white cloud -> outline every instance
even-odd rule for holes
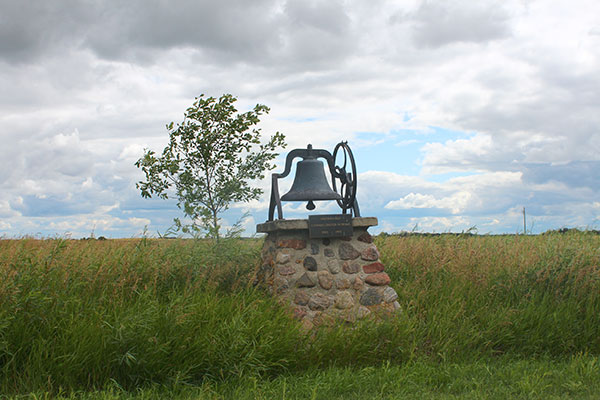
[[[151,220],[147,218],[143,218],[131,217],[132,218],[128,218],[127,220],[131,225],[139,227],[140,226],[145,226],[150,225],[151,221]]]
[[[93,186],[93,178],[91,177],[87,177],[83,183],[81,185],[83,189],[91,189]]]
[[[418,232],[436,232],[440,233],[447,232],[458,232],[465,231],[472,227],[469,219],[461,216],[456,216],[452,217],[435,217],[413,218],[410,219],[410,223],[414,224],[413,229]]]
[[[444,143],[427,143],[422,149],[425,154],[423,161],[423,169],[425,173],[440,173],[452,171],[468,171],[477,170],[488,164],[480,161],[492,157],[494,150],[492,137],[488,135],[480,134],[468,139],[462,139],[447,141]]]
[[[253,212],[268,210],[269,204],[269,198],[263,195],[263,198],[259,200],[252,200],[248,202],[240,203],[236,203],[232,205],[232,208],[236,208],[244,210],[244,211]]]
[[[98,226],[128,236],[138,231],[127,222],[130,217],[164,226],[175,212],[173,204],[142,200],[134,185],[142,176],[133,164],[147,147],[160,152],[168,140],[164,124],[179,121],[195,95],[231,93],[240,97],[238,107],[243,111],[260,102],[273,108],[262,124],[265,135],[278,130],[286,134],[290,150],[311,144],[328,149],[341,140],[348,140],[359,158],[363,149],[389,145],[401,156],[417,141],[426,143],[413,160],[420,170],[415,176],[404,176],[369,167],[369,159],[359,161],[371,171],[360,174],[359,202],[365,213],[381,214],[391,227],[406,227],[415,218],[431,218],[430,225],[438,230],[450,223],[469,225],[461,217],[502,230],[515,231],[515,217],[508,210],[526,207],[545,225],[598,220],[597,208],[591,207],[600,193],[600,131],[600,60],[600,6],[593,0],[542,2],[381,1],[376,3],[261,0],[251,3],[232,0],[214,3],[180,1],[177,5],[137,0],[124,4],[109,1],[90,5],[77,2],[14,5],[5,1],[0,7],[5,22],[0,29],[0,122],[5,128],[0,134],[0,156],[7,167],[0,170],[0,216],[14,234],[64,228],[70,223],[82,231],[95,218]],[[268,194],[259,201],[231,208],[265,214],[270,181],[259,182]],[[307,215],[301,204],[285,208],[291,216]],[[336,211],[330,204],[321,210]]]
[[[434,208],[449,209],[452,214],[457,214],[465,211],[472,201],[473,196],[470,192],[464,191],[458,191],[450,196],[437,199],[433,196],[428,194],[424,195],[419,193],[414,193],[412,192],[400,199],[391,201],[386,204],[384,208],[392,210],[418,208]]]
[[[458,42],[465,42],[480,43],[503,38],[511,34],[508,26],[509,18],[508,12],[499,3],[488,1],[469,2],[451,1],[438,2],[434,1],[423,1],[412,17],[414,22],[413,37],[416,45],[435,48]]]

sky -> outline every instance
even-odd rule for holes
[[[244,113],[259,103],[272,108],[259,125],[265,138],[278,131],[284,134],[288,145],[277,160],[275,172],[282,171],[286,153],[308,145],[332,151],[338,141],[348,140],[358,166],[357,194],[362,216],[376,216],[380,224],[370,232],[461,232],[471,229],[483,234],[523,232],[523,208],[526,212],[526,230],[532,234],[565,227],[599,229],[600,221],[600,3],[595,0],[418,1],[262,0],[180,1],[0,0],[0,237],[130,237],[163,235],[181,214],[173,200],[143,199],[134,185],[144,177],[134,164],[147,148],[160,153],[168,141],[167,123],[181,123],[185,111],[200,94],[217,97],[229,92],[238,98],[237,109]],[[242,222],[247,236],[255,233],[255,226],[267,219],[269,180],[254,182],[266,192],[260,200],[232,205],[221,221],[226,228],[248,213]],[[284,218],[306,218],[305,204],[288,202],[284,207]],[[336,204],[317,202],[315,213],[338,213]],[[292,175],[280,183],[283,195],[293,180]]]

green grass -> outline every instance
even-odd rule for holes
[[[261,240],[224,241],[216,247],[208,241],[143,239],[94,241],[49,240],[0,240],[0,395],[27,398],[62,397],[69,398],[358,398],[542,398],[563,397],[592,398],[600,396],[598,360],[600,353],[600,236],[585,232],[533,236],[436,236],[378,237],[376,241],[402,307],[402,314],[377,324],[367,321],[352,327],[324,328],[306,336],[284,306],[251,286],[252,272],[260,262]]]
[[[291,399],[357,399],[562,399],[566,398],[597,399],[600,392],[600,367],[597,356],[577,355],[563,361],[559,361],[546,358],[527,360],[505,358],[474,361],[466,363],[434,363],[421,360],[398,365],[387,363],[374,367],[353,368],[347,367],[330,367],[308,371],[300,374],[281,374],[275,377],[262,379],[256,376],[239,377],[224,382],[208,381],[198,385],[153,385],[141,387],[131,391],[125,390],[115,383],[101,391],[91,392],[74,392],[67,394],[51,394],[47,392],[32,393],[17,398],[26,399],[40,399],[54,397],[64,399],[185,399]]]

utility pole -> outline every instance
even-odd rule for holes
[[[524,206],[522,211],[523,215],[523,220],[524,232],[525,236],[527,234],[526,227],[526,213],[525,208]]]

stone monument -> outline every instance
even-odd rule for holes
[[[356,169],[353,156],[346,142],[340,142],[332,154],[325,150],[316,150],[310,145],[305,149],[295,149],[287,155],[284,173],[272,175],[272,187],[268,221],[257,225],[257,232],[267,234],[262,253],[262,263],[255,273],[255,284],[262,286],[280,298],[281,302],[292,307],[294,316],[300,320],[305,328],[342,321],[351,322],[369,316],[378,316],[391,313],[399,309],[398,296],[390,285],[390,279],[379,259],[379,253],[367,229],[378,224],[375,217],[361,217],[356,199]],[[343,214],[312,215],[305,219],[286,220],[282,218],[281,201],[308,201],[307,208],[311,210],[315,208],[314,201],[335,199],[341,208]],[[286,195],[279,197],[277,180],[290,174],[292,160],[297,157],[304,159],[297,163],[296,175],[292,187]],[[327,183],[322,162],[317,158],[325,158],[328,164],[334,190]],[[343,151],[343,166],[335,165],[339,150]],[[278,219],[273,219],[276,207],[278,212]]]

